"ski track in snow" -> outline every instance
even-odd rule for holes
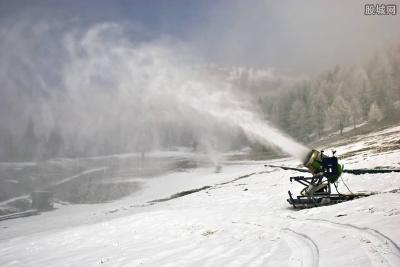
[[[335,228],[342,232],[351,231],[355,232],[360,238],[360,246],[366,248],[366,252],[371,261],[374,265],[387,266],[398,266],[400,259],[400,249],[398,245],[390,238],[377,230],[371,228],[365,227],[361,227],[351,224],[334,222],[329,220],[323,219],[313,219],[309,218],[308,221],[318,222],[320,224],[326,225],[329,227]]]
[[[295,231],[289,228],[282,228],[282,232],[287,236],[289,242],[288,243],[289,247],[291,247],[292,254],[290,258],[290,266],[304,266],[317,267],[319,262],[319,249],[316,243],[308,236],[304,234]]]

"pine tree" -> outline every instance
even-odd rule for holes
[[[313,124],[313,128],[317,130],[318,139],[322,135],[324,128],[325,115],[326,116],[325,110],[327,107],[327,101],[326,97],[321,90],[316,90],[316,91],[312,100],[311,105],[311,117]]]
[[[373,122],[378,122],[382,120],[383,118],[383,114],[381,110],[378,105],[377,105],[375,101],[371,106],[368,114],[369,120]]]
[[[350,109],[351,113],[350,114],[351,120],[353,124],[353,129],[356,129],[356,125],[361,121],[363,116],[362,111],[363,113],[362,108],[360,102],[357,98],[353,98],[350,103]]]
[[[333,123],[337,123],[340,133],[340,135],[343,135],[343,130],[349,120],[351,111],[349,103],[340,95],[337,95],[328,110],[328,115],[330,118],[330,122]]]
[[[306,108],[304,102],[298,99],[296,99],[292,106],[292,107],[289,113],[290,129],[291,129],[290,133],[294,136],[300,137],[303,138],[305,137],[305,132],[306,112]]]

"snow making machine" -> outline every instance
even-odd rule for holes
[[[272,165],[264,165],[267,167],[278,167],[287,170],[292,170],[301,172],[310,173],[311,177],[299,176],[290,177],[290,182],[294,181],[299,183],[304,186],[299,195],[294,197],[290,190],[288,191],[289,197],[287,200],[293,207],[301,209],[334,204],[359,198],[371,195],[373,193],[352,193],[342,179],[342,181],[350,193],[343,194],[338,191],[338,179],[341,177],[342,173],[349,173],[357,175],[371,173],[377,173],[400,172],[400,169],[354,169],[350,170],[344,169],[343,165],[339,164],[338,159],[335,155],[335,151],[332,151],[332,156],[328,156],[322,151],[312,150],[306,157],[303,164],[307,169],[303,168],[296,168]],[[335,188],[336,192],[332,192],[332,184]]]

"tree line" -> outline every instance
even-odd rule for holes
[[[257,98],[259,105],[267,120],[271,121],[277,126],[290,135],[305,142],[314,140],[329,132],[336,131],[342,133],[346,126],[355,128],[362,123],[375,123],[383,121],[395,121],[400,120],[400,44],[376,53],[362,63],[350,65],[338,66],[312,77],[305,78],[294,81],[276,80],[271,84],[270,80],[264,83],[258,79],[251,79],[248,72],[244,72],[236,77],[235,83],[246,88],[251,93],[253,89],[258,92]]]

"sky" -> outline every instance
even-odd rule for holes
[[[9,1],[0,2],[0,26],[16,24],[28,19],[30,24],[48,22],[49,26],[56,25],[62,28],[84,28],[100,22],[116,22],[137,29],[131,32],[132,38],[171,38],[185,43],[209,62],[229,66],[243,66],[259,68],[275,68],[287,71],[302,72],[317,72],[331,68],[338,64],[354,63],[384,47],[400,41],[400,32],[397,27],[400,23],[400,14],[393,16],[364,16],[364,3],[393,3],[400,6],[400,1],[322,1],[310,0],[306,1],[228,0],[213,1],[209,0],[151,0],[81,1],[67,0],[53,1],[47,0],[29,1],[25,0]],[[139,29],[142,34],[137,35]]]

